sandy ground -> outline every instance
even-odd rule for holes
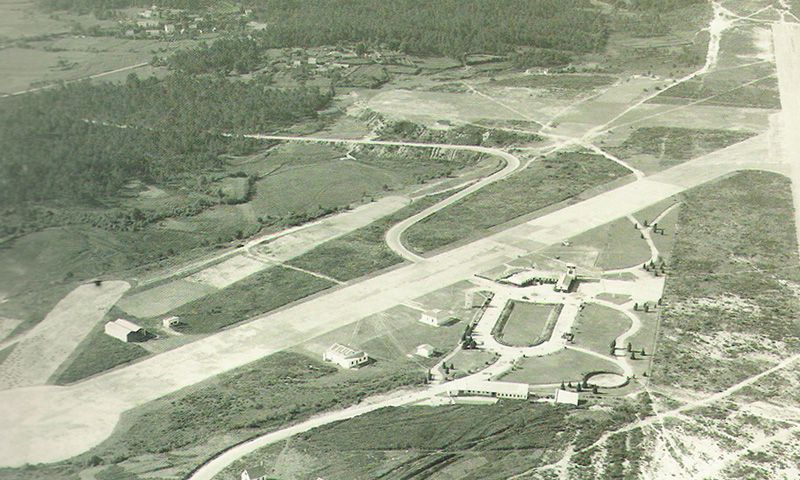
[[[12,352],[0,366],[0,388],[4,389],[44,384],[55,371],[67,358],[77,346],[130,286],[126,281],[106,281],[99,287],[92,284],[81,285],[71,292],[56,305],[53,310],[18,343]]]
[[[0,341],[6,339],[11,333],[22,321],[18,319],[14,319],[6,317],[0,317]]]
[[[165,353],[69,387],[39,387],[0,392],[0,430],[18,440],[12,445],[0,443],[0,465],[7,466],[60,460],[85,451],[106,438],[113,429],[119,414],[126,410],[236,367],[330,331],[461,280],[471,278],[473,274],[527,253],[536,245],[541,248],[642,209],[682,191],[738,169],[763,167],[780,171],[781,166],[759,163],[768,161],[766,134],[749,140],[600,195],[470,244],[337,290]]]

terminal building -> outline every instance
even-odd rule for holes
[[[367,362],[369,359],[368,355],[363,351],[356,350],[348,346],[337,343],[334,343],[323,355],[323,361],[337,363],[340,367],[348,369],[354,368]]]
[[[448,392],[450,396],[482,396],[511,399],[527,399],[529,394],[529,389],[528,384],[511,382],[493,381],[473,380],[461,384],[455,389]]]
[[[575,265],[567,265],[567,272],[561,274],[554,288],[558,292],[570,292],[574,283],[577,278]]]
[[[108,322],[105,324],[104,331],[107,335],[127,343],[143,341],[147,339],[147,333],[143,328],[136,324],[125,319],[119,318],[117,320]]]

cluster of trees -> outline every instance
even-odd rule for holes
[[[160,7],[180,9],[195,10],[201,9],[213,4],[213,0],[38,0],[39,7],[49,10],[58,11],[70,11],[81,14],[95,13],[132,7],[148,7],[155,5]]]
[[[524,69],[535,67],[558,67],[566,65],[571,62],[573,57],[567,52],[557,50],[540,48],[534,48],[512,54],[511,60],[514,67]]]
[[[128,182],[135,179],[157,183],[185,174],[195,175],[224,163],[220,156],[227,153],[241,154],[254,149],[259,141],[224,137],[214,132],[264,131],[291,124],[316,115],[316,111],[329,105],[331,94],[313,88],[279,89],[269,88],[258,81],[236,82],[218,78],[196,78],[180,75],[173,75],[163,80],[130,78],[123,84],[100,84],[78,83],[34,94],[6,99],[0,114],[0,203],[10,206],[57,200],[86,205],[97,205],[104,198],[115,195]]]
[[[434,2],[418,0],[399,0],[391,2],[380,0],[306,0],[302,1],[266,0],[253,6],[254,14],[270,24],[267,28],[257,33],[249,32],[246,37],[220,39],[212,45],[202,45],[192,50],[176,54],[170,61],[171,67],[192,73],[209,72],[252,71],[264,65],[262,52],[269,48],[354,44],[363,52],[369,48],[386,47],[417,55],[441,55],[464,60],[466,54],[479,52],[503,54],[513,53],[520,47],[533,48],[532,53],[522,54],[517,61],[521,63],[541,63],[549,65],[562,65],[569,62],[569,56],[559,55],[558,51],[597,52],[605,47],[608,35],[607,19],[587,0],[498,0],[491,2],[476,0],[441,0]]]

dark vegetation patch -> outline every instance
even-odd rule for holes
[[[779,354],[781,346],[789,351],[797,351],[800,308],[795,288],[800,282],[793,208],[789,180],[776,174],[761,172],[744,172],[689,191],[681,208],[664,297],[665,305],[661,313],[661,328],[652,378],[658,383],[709,391],[719,391],[766,368],[763,354]],[[716,336],[730,337],[732,341],[716,340],[716,346],[703,339]],[[713,357],[700,352],[708,348],[720,350],[721,355]]]
[[[599,155],[576,152],[562,152],[535,162],[526,168],[502,180],[492,184],[428,217],[407,230],[405,237],[406,244],[418,252],[427,252],[459,241],[486,235],[491,228],[530,213],[571,198],[586,190],[623,176],[628,173],[627,169]]]
[[[409,0],[386,2],[379,0],[315,0],[299,3],[271,0],[252,5],[254,18],[261,19],[269,24],[268,28],[239,37],[226,38],[173,56],[169,61],[171,68],[192,73],[210,72],[253,71],[265,65],[267,48],[314,47],[326,45],[355,45],[355,52],[362,54],[371,48],[385,48],[422,56],[448,56],[464,62],[468,52],[507,54],[521,47],[572,52],[599,52],[604,48],[607,36],[606,18],[589,0],[542,0],[535,2],[519,0],[500,0],[488,3],[477,0],[447,0],[432,2]],[[558,56],[540,54],[537,61],[562,61]]]
[[[671,127],[644,127],[636,129],[619,147],[609,149],[617,156],[624,159],[630,159],[638,155],[650,155],[657,159],[659,168],[667,168],[683,162],[743,141],[753,136],[753,132],[747,132],[717,129],[702,129]]]
[[[745,85],[740,79],[706,81],[702,80],[690,80],[667,89],[649,101],[653,103],[678,104],[686,104],[698,101],[700,105],[710,105],[777,109],[781,109],[780,98],[776,78],[770,76]]]
[[[324,426],[294,437],[289,444],[281,443],[262,449],[233,464],[224,472],[231,474],[247,466],[264,465],[273,476],[282,478],[300,472],[307,477],[340,478],[429,478],[434,474],[450,467],[467,478],[504,479],[540,465],[556,461],[570,444],[591,445],[605,431],[633,420],[636,414],[646,410],[647,406],[633,402],[619,402],[611,412],[592,411],[524,402],[503,401],[491,406],[461,406],[385,408],[353,419]],[[281,452],[287,458],[304,458],[303,465],[275,464]]]
[[[501,129],[487,128],[471,125],[463,125],[450,128],[446,130],[436,130],[408,121],[394,121],[385,125],[379,132],[381,140],[464,145],[472,145],[490,147],[506,147],[516,145],[527,144],[542,141],[542,137],[532,132],[528,133]]]

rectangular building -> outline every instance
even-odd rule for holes
[[[323,361],[337,363],[340,367],[349,369],[354,368],[367,362],[369,359],[368,355],[363,351],[356,350],[348,346],[336,343],[335,342],[323,355]]]
[[[449,391],[450,395],[483,396],[512,399],[527,399],[529,394],[529,386],[523,383],[494,381],[487,381],[475,380],[461,384],[454,390]]]

